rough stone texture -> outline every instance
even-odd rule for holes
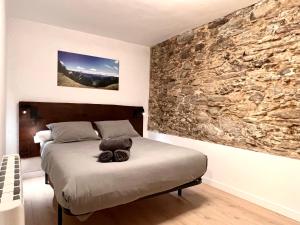
[[[157,45],[152,48],[149,112],[149,130],[181,136],[243,148],[296,158],[300,159],[300,0],[264,0],[252,6],[237,11],[227,16],[177,36]]]

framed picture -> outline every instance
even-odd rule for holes
[[[58,86],[74,87],[85,88],[93,88],[111,90],[119,90],[119,60],[98,57],[62,51],[58,51],[58,60],[57,83]]]

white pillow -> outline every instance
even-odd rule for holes
[[[44,130],[37,132],[34,137],[34,143],[43,143],[53,140],[51,133],[51,130]],[[97,130],[94,130],[97,136],[99,136],[99,134]]]
[[[41,143],[53,140],[51,133],[51,131],[49,130],[41,130],[43,131],[39,131],[35,134],[34,138],[34,142],[37,143]]]

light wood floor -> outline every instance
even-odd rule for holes
[[[64,215],[63,220],[63,225],[162,225],[272,225],[299,225],[300,223],[287,218],[241,199],[216,189],[204,184],[203,184],[184,190],[182,197],[178,197],[176,193],[162,195],[153,198],[147,199],[101,211],[92,215],[86,222],[82,223],[75,217]],[[45,185],[43,176],[24,180],[24,189],[25,205],[26,225],[55,225],[57,217],[56,204],[53,198],[53,191],[49,185]]]

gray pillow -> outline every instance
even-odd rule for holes
[[[75,122],[68,122],[52,123],[47,125],[47,126],[51,131],[52,137],[54,140],[54,142],[61,142],[63,143],[68,142],[72,142],[86,140],[95,140],[100,139],[93,128],[91,123],[86,121],[77,121]]]
[[[101,121],[95,122],[101,134],[102,138],[111,138],[125,136],[131,137],[135,137],[140,136],[136,130],[133,127],[129,121],[130,120],[118,120],[114,121]]]

